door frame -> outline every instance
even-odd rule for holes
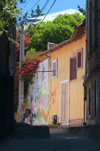
[[[64,124],[65,125],[69,125],[69,120],[70,106],[70,93],[69,95],[70,92],[69,79],[67,79],[60,82],[60,123]],[[65,85],[68,85],[68,120],[66,121],[61,121],[61,104],[62,102],[61,101],[63,96],[62,91],[63,85],[65,89]]]

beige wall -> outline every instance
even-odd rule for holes
[[[49,76],[49,124],[52,124],[52,115],[57,115],[57,123],[60,123],[60,110],[61,104],[60,106],[61,97],[60,93],[61,85],[61,81],[69,79],[70,73],[70,57],[71,57],[77,54],[77,50],[81,48],[83,48],[83,68],[77,70],[77,79],[73,80],[69,82],[70,88],[70,94],[69,92],[70,98],[70,104],[69,113],[70,113],[69,117],[70,121],[73,120],[79,119],[83,119],[84,113],[83,115],[84,95],[83,97],[84,92],[83,83],[83,79],[85,71],[85,35],[83,38],[77,41],[63,47],[51,53],[50,54],[49,69],[51,72],[52,68],[52,61],[55,59],[57,59],[58,63],[58,73],[57,77],[52,79],[52,74],[50,71]],[[68,97],[67,99],[68,94],[67,90],[68,92],[68,85],[65,86],[65,120],[69,119],[68,118]]]

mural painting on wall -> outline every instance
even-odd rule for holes
[[[48,92],[43,92],[40,88],[39,90],[39,86],[38,83],[39,83],[38,78],[37,80],[35,76],[34,80],[38,82],[36,82],[34,83],[33,81],[33,100],[32,98],[33,106],[33,124],[48,124],[49,116],[49,96]]]
[[[38,111],[37,118],[38,122],[41,118],[42,119],[47,123],[48,123],[49,117],[49,96],[47,92],[45,93],[43,92],[38,90],[38,98],[37,105]]]
[[[37,80],[37,76],[33,77],[33,84],[29,86],[27,98],[25,99],[25,103],[24,108],[26,108],[30,109],[31,112],[33,116],[33,125],[44,124],[48,124],[49,118],[49,95],[48,93],[49,89],[48,91],[49,83],[48,85],[49,78],[48,80],[49,76],[48,78],[49,73],[47,72],[39,72],[38,74],[38,78]],[[47,70],[48,72],[48,59],[44,61],[40,63],[39,62],[39,66],[38,70],[41,71],[45,71]]]
[[[56,102],[56,89],[55,87],[54,91],[52,91],[50,95],[50,99],[53,106]]]

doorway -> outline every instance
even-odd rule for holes
[[[60,101],[60,123],[63,125],[69,125],[69,103],[70,99],[69,94],[69,79],[66,80],[62,81],[61,82],[61,86],[60,84],[61,89],[60,96],[61,96]]]

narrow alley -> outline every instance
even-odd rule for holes
[[[39,139],[21,138],[16,138],[7,140],[7,141],[0,144],[0,151],[57,151],[55,150],[60,151],[78,151],[100,151],[100,142],[96,140],[84,138],[85,137],[78,137],[74,135],[72,135],[68,133],[63,132],[63,130],[58,128],[50,128],[50,140],[49,138],[43,139]]]

